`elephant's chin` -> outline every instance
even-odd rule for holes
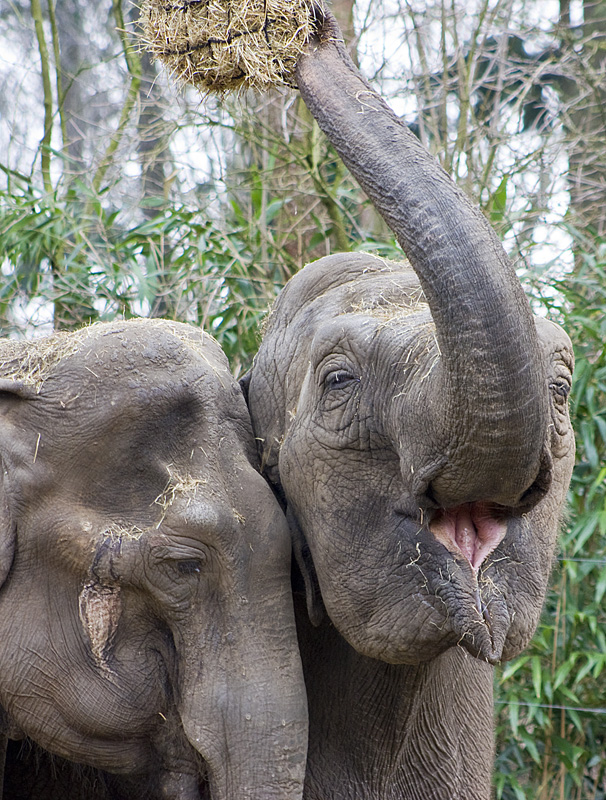
[[[358,582],[354,580],[346,586],[340,583],[340,593],[333,592],[334,583],[324,574],[321,588],[327,612],[332,622],[354,649],[365,656],[393,664],[417,665],[436,658],[451,647],[461,646],[475,657],[491,664],[497,664],[502,660],[512,622],[512,615],[501,577],[493,568],[501,559],[499,545],[504,537],[506,524],[491,517],[481,531],[475,543],[470,541],[471,533],[461,531],[466,512],[449,520],[439,517],[439,533],[447,536],[452,531],[453,539],[443,543],[427,526],[420,531],[410,520],[411,530],[415,530],[416,556],[399,564],[393,571],[383,572],[384,580],[378,581],[361,602]],[[402,595],[402,588],[411,573],[418,578],[415,593]],[[482,551],[492,556],[486,560],[482,557]]]
[[[454,556],[455,564],[450,566],[450,579],[447,586],[435,585],[435,594],[444,605],[444,610],[457,645],[463,647],[473,656],[494,665],[499,663],[502,659],[511,625],[511,615],[506,598],[491,576],[492,571],[489,564],[481,571],[477,562],[455,551]],[[500,530],[495,536],[503,539]],[[443,641],[443,649],[447,648],[447,642]],[[495,543],[491,552],[499,545]],[[486,547],[486,543],[478,545]]]
[[[345,623],[340,615],[327,608],[331,621],[353,648],[362,655],[388,663],[415,666],[434,659],[452,647],[462,647],[476,658],[494,665],[501,662],[510,626],[510,615],[505,600],[492,592],[489,586],[482,590],[469,566],[465,565],[463,571],[470,573],[467,580],[451,580],[448,586],[435,587],[432,603],[427,594],[418,593],[408,599],[398,617],[379,624],[376,616],[367,622],[353,627]],[[415,618],[415,635],[410,634],[411,617],[418,612],[422,615]]]
[[[463,633],[459,643],[475,657],[494,665],[498,664],[502,659],[505,644],[510,625],[510,619],[507,607],[504,601],[493,598],[488,600],[478,586],[474,594],[476,619],[472,618]]]
[[[413,647],[403,648],[400,640],[392,643],[384,639],[379,643],[372,637],[345,636],[345,637],[356,651],[369,658],[376,659],[390,664],[416,666],[433,660],[453,647],[462,647],[474,657],[495,666],[502,661],[503,651],[508,626],[500,626],[495,629],[494,622],[481,622],[477,616],[473,619],[468,620],[462,626],[455,624],[449,635],[436,640],[422,643],[416,642]]]
[[[444,611],[447,619],[442,631],[436,630],[437,637],[422,650],[420,661],[426,661],[434,658],[453,646],[463,647],[474,657],[493,665],[498,664],[502,659],[511,621],[507,604],[502,596],[495,591],[489,580],[478,579],[468,564],[461,564],[461,571],[468,574],[467,579],[452,592],[436,595],[445,605]],[[441,634],[449,629],[448,635]]]

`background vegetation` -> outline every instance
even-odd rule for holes
[[[123,0],[102,0],[93,7],[80,0],[12,0],[0,10],[0,324],[3,336],[35,336],[101,319],[147,315],[187,320],[212,332],[226,350],[236,375],[247,368],[258,344],[258,323],[282,284],[305,263],[330,251],[364,249],[401,257],[392,238],[324,140],[294,92],[205,102],[187,90],[180,94],[137,47],[132,33],[136,10]],[[542,624],[532,645],[522,657],[498,670],[496,797],[544,800],[605,800],[606,791],[606,351],[606,0],[429,0],[339,0],[333,4],[353,53],[366,73],[454,177],[481,205],[512,255],[536,310],[561,322],[571,335],[578,355],[572,408],[579,450],[560,551]]]

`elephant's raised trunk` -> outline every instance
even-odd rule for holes
[[[404,124],[364,80],[345,52],[336,22],[326,14],[318,37],[298,63],[296,75],[302,97],[323,131],[397,237],[420,280],[434,319],[441,358],[432,373],[430,392],[440,396],[440,412],[429,435],[433,442],[420,492],[441,507],[452,507],[471,502],[484,501],[515,507],[523,503],[539,476],[547,419],[546,387],[531,310],[509,259],[483,215],[457,187]]]

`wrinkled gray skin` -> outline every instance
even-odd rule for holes
[[[246,385],[255,434],[261,441],[264,471],[286,504],[307,601],[296,595],[299,634],[310,709],[310,746],[305,797],[312,799],[484,800],[489,797],[493,755],[492,664],[518,655],[531,638],[541,611],[575,453],[567,408],[573,362],[570,340],[556,324],[533,317],[514,270],[488,224],[358,73],[338,41],[338,30],[328,15],[318,38],[298,64],[297,77],[303,99],[338,152],[396,234],[414,269],[362,254],[334,255],[307,266],[288,283],[276,303]]]
[[[282,512],[260,474],[245,401],[216,342],[186,325],[142,320],[98,326],[58,339],[62,356],[35,343],[0,343],[0,453],[3,468],[0,499],[0,724],[8,738],[28,737],[52,754],[114,774],[114,796],[166,800],[299,798],[302,791],[307,734],[307,713],[290,590],[290,540]]]

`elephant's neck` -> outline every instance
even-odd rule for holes
[[[306,620],[301,610],[298,614],[301,649],[308,692],[310,719],[310,743],[305,800],[428,800],[489,800],[493,760],[493,730],[492,667],[468,655],[462,648],[452,648],[435,660],[419,666],[391,665],[361,656],[354,651],[327,621],[315,629]]]

